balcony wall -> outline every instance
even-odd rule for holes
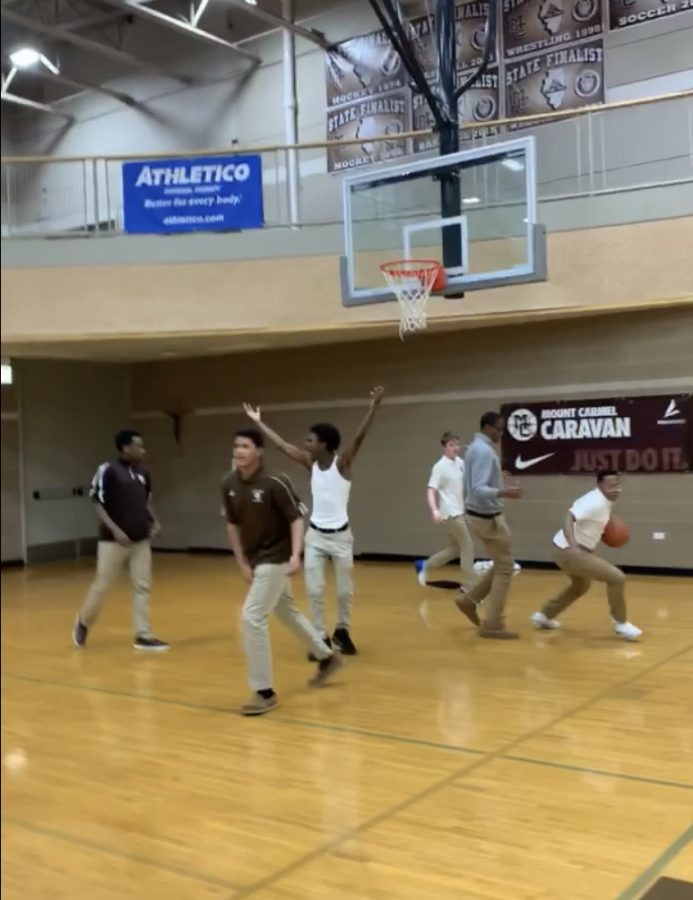
[[[178,242],[199,250],[199,261],[122,264],[118,259],[121,239],[86,242],[101,258],[90,265],[57,265],[51,254],[62,252],[59,243],[40,241],[22,242],[23,265],[10,247],[2,253],[10,262],[2,270],[2,334],[7,353],[14,344],[87,337],[107,340],[130,335],[171,335],[217,332],[271,332],[277,330],[330,330],[363,324],[394,323],[397,311],[393,303],[345,309],[341,304],[337,252],[258,259],[209,259],[208,238],[165,238],[167,255],[175,256]],[[549,281],[541,283],[471,292],[461,301],[432,299],[431,319],[475,320],[484,316],[552,311],[576,312],[582,309],[627,308],[660,300],[693,297],[693,268],[690,249],[693,244],[693,216],[548,234]],[[327,245],[325,232],[305,228],[287,241],[294,249]],[[45,265],[28,265],[33,255]],[[110,265],[104,257],[116,257]]]

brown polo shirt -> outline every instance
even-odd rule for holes
[[[243,480],[238,471],[230,473],[222,481],[222,497],[227,521],[239,527],[242,547],[252,568],[263,563],[280,564],[288,562],[292,551],[290,527],[295,520],[302,517],[298,499],[291,488],[286,476],[273,475],[262,467],[248,480]]]

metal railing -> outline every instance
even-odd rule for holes
[[[519,133],[536,135],[539,202],[680,183],[693,182],[693,90],[675,94],[523,118],[496,121],[486,126],[464,126],[461,130],[462,147],[486,146]],[[49,157],[43,156],[3,157],[1,161],[2,237],[113,235],[123,234],[121,168],[123,161],[171,158],[171,154],[87,157]],[[342,221],[341,177],[327,172],[327,150],[336,144],[321,142],[284,146],[256,147],[180,153],[176,157],[225,156],[249,152],[262,155],[265,216],[267,228],[338,223]],[[298,220],[291,199],[289,171],[297,158],[301,211]],[[420,131],[397,136],[420,140],[435,138],[432,131]],[[369,143],[393,140],[389,137],[369,138]],[[359,140],[340,142],[342,146],[360,144]],[[438,155],[433,148],[426,155]]]

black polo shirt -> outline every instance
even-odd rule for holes
[[[252,568],[264,563],[279,564],[288,562],[292,554],[291,523],[302,517],[300,502],[295,494],[287,476],[268,473],[261,466],[249,480],[243,480],[237,471],[227,474],[222,483],[222,497],[227,521],[239,527],[242,547]]]
[[[113,462],[101,464],[92,481],[90,496],[94,502],[99,503],[117,526],[134,542],[145,540],[149,536],[152,520],[149,510],[149,505],[151,498],[151,481],[149,473],[144,467],[118,459]],[[114,541],[113,533],[101,522],[99,528],[99,541]]]

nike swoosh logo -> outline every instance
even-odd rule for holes
[[[515,468],[519,470],[523,470],[531,467],[555,455],[555,453],[553,452],[528,460],[523,460],[520,455],[517,456],[515,462]]]

